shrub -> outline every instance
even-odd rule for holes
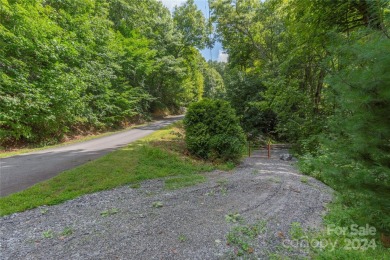
[[[210,100],[206,99],[192,104],[188,109],[184,122],[186,133],[186,144],[190,153],[198,157],[205,159],[223,161],[237,161],[241,157],[246,139],[243,131],[239,124],[239,120],[236,116],[235,111],[228,102],[220,100]]]

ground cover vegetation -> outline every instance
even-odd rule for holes
[[[226,98],[237,111],[243,128],[254,137],[269,135],[294,144],[294,153],[300,157],[300,167],[303,172],[314,176],[335,189],[337,200],[330,208],[329,222],[343,227],[355,224],[363,226],[368,224],[376,227],[378,243],[380,234],[390,236],[390,73],[390,38],[389,34],[390,16],[390,2],[383,0],[374,1],[364,0],[331,1],[323,0],[269,0],[265,1],[211,0],[213,21],[216,25],[218,37],[229,55],[229,62],[221,71],[226,91]],[[342,250],[336,254],[341,259],[353,255],[364,259],[366,252],[350,253]],[[319,256],[323,254],[329,257],[332,253],[317,252]]]

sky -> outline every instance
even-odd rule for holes
[[[207,49],[201,50],[201,52],[203,56],[206,60],[215,60],[227,62],[227,55],[222,53],[222,46],[220,42],[216,42],[214,48],[210,50],[211,49]],[[209,18],[209,12],[208,3],[207,5],[208,0],[194,0],[194,1],[198,8],[202,11],[206,18]],[[186,0],[159,0],[172,12],[174,8],[176,5],[180,5],[186,2]]]

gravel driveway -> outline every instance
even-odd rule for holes
[[[261,231],[246,242],[249,246],[248,253],[241,258],[268,259],[273,253],[294,257],[306,255],[303,251],[283,248],[283,241],[289,237],[293,223],[299,222],[304,229],[320,228],[325,204],[332,199],[332,190],[320,182],[310,177],[302,177],[291,163],[276,159],[248,158],[238,168],[230,172],[215,171],[207,174],[208,180],[204,183],[198,185],[171,191],[164,189],[164,180],[145,181],[140,188],[123,187],[80,197],[57,206],[43,207],[1,218],[1,259],[169,259],[238,259],[239,244],[226,241],[229,233],[233,238],[239,227],[248,227],[261,222]]]

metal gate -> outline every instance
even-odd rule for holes
[[[256,144],[256,143],[252,141],[252,142],[248,141],[247,149],[248,155],[248,157],[257,158],[263,158],[270,159],[277,158],[279,159],[280,154],[284,152],[285,150],[290,148],[290,145],[286,144],[274,144],[270,143],[264,144]]]

